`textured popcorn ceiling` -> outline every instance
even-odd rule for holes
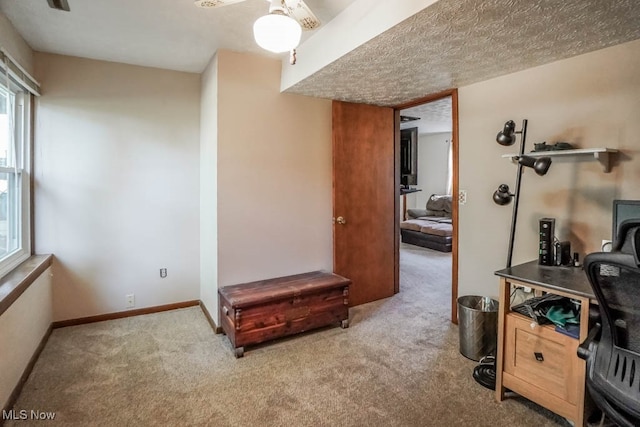
[[[441,0],[354,50],[302,81],[289,88],[287,92],[340,100],[390,106],[396,105],[450,88],[458,87],[640,38],[640,0]]]
[[[418,127],[418,133],[421,134],[429,133],[452,132],[452,101],[450,96],[442,99],[413,107],[401,110],[400,114],[404,116],[418,117],[419,120],[401,123],[401,129],[414,127]]]

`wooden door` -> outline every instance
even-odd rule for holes
[[[350,305],[357,305],[391,296],[399,290],[398,256],[399,180],[396,172],[397,148],[394,109],[382,107],[333,101],[333,154],[334,272],[352,280],[350,291]]]

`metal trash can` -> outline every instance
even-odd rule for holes
[[[481,358],[490,354],[495,355],[497,342],[498,301],[487,297],[469,295],[467,296],[462,296],[457,299],[460,352],[463,356],[478,362]]]

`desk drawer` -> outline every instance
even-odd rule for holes
[[[553,326],[539,326],[530,319],[515,313],[509,313],[506,317],[506,334],[504,366],[504,371],[569,403],[576,404],[578,399],[579,379],[578,371],[579,361],[576,354],[579,341],[554,331]]]

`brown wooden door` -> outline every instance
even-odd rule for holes
[[[394,109],[382,107],[333,101],[333,173],[334,239],[334,272],[352,280],[350,291],[350,305],[357,305],[391,296],[398,291],[398,247],[399,183],[395,168],[397,149]]]

